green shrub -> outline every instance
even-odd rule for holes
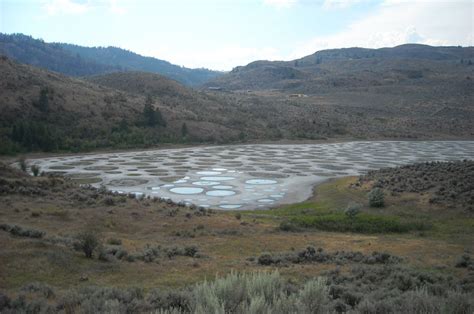
[[[98,254],[97,259],[104,262],[110,262],[112,259],[112,257],[105,248],[101,245],[99,245],[97,249]]]
[[[23,157],[19,159],[18,162],[20,168],[23,172],[27,172],[27,170],[28,166],[26,161]]]
[[[296,232],[300,230],[300,228],[295,224],[291,222],[287,221],[280,222],[279,229],[286,232]]]
[[[21,288],[21,291],[40,294],[46,298],[50,298],[55,296],[55,294],[53,288],[48,285],[44,283],[38,282],[34,282],[26,285]]]
[[[383,207],[384,205],[384,194],[382,189],[378,188],[373,188],[368,194],[369,207]]]
[[[184,254],[185,256],[194,257],[198,254],[198,248],[195,246],[188,246],[184,248]]]
[[[468,268],[474,266],[474,262],[468,254],[462,254],[464,255],[460,256],[456,262],[455,267],[462,268]]]
[[[17,225],[1,224],[0,226],[0,230],[3,230],[15,236],[23,237],[36,238],[42,238],[45,234],[45,232],[34,229],[27,229],[23,227]]]
[[[347,208],[346,208],[344,212],[347,217],[352,220],[359,214],[361,207],[361,205],[359,204],[349,204]]]
[[[90,231],[84,231],[79,234],[78,234],[77,238],[78,242],[76,244],[76,250],[80,250],[84,253],[87,258],[92,258],[94,250],[98,247],[100,243],[95,233],[94,233]]]
[[[113,245],[120,245],[122,244],[122,240],[117,238],[109,238],[107,242],[108,244]]]
[[[115,204],[115,199],[111,196],[107,196],[103,199],[103,203],[108,206],[114,206]]]
[[[401,261],[401,258],[392,255],[388,253],[374,251],[371,255],[365,255],[361,252],[343,251],[327,252],[320,248],[316,249],[311,246],[309,246],[303,250],[297,252],[295,251],[275,253],[274,254],[266,253],[261,254],[257,260],[257,264],[266,266],[269,265],[287,265],[291,263],[295,264],[312,263],[334,263],[339,265],[348,263],[375,264],[395,264]]]
[[[314,228],[326,231],[346,232],[367,233],[400,233],[415,230],[425,230],[431,228],[428,224],[416,221],[408,222],[403,222],[397,217],[386,216],[361,213],[354,218],[350,218],[346,215],[342,213],[333,213],[314,216],[302,216],[293,218],[289,221],[297,226],[307,228]]]
[[[40,171],[40,167],[36,165],[32,165],[30,168],[34,176],[37,177],[39,175]]]
[[[299,302],[299,308],[302,313],[323,313],[325,310],[325,306],[328,301],[328,289],[325,278],[318,277],[318,278],[308,281],[300,292],[298,296]]]

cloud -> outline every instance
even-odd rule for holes
[[[84,0],[47,0],[43,2],[43,9],[48,16],[61,15],[79,15],[83,14],[88,13],[95,10],[101,10],[107,12],[107,11],[114,14],[122,15],[128,12],[124,5],[126,1],[122,0],[102,0],[98,1]]]
[[[286,59],[298,58],[325,49],[352,47],[378,48],[383,47],[389,47],[407,43],[416,43],[434,45],[454,45],[473,46],[473,19],[472,15],[473,5],[470,1],[459,0],[451,2],[433,0],[429,1],[419,0],[406,1],[402,0],[386,0],[372,13],[352,23],[345,29],[337,33],[325,36],[318,36],[297,46],[294,50]]]
[[[89,2],[78,2],[71,0],[48,0],[43,3],[43,8],[46,13],[51,16],[53,15],[68,14],[77,15],[86,13],[90,8]]]
[[[366,0],[324,0],[323,4],[323,8],[328,9],[341,9],[356,5],[364,1],[368,1]]]
[[[109,8],[110,12],[111,12],[118,15],[122,15],[126,13],[127,11],[127,9],[119,3],[121,1],[117,0],[109,0]]]
[[[287,8],[294,6],[296,3],[297,5],[298,0],[263,0],[263,3],[266,5],[274,7],[278,9]]]

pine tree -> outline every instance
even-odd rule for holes
[[[152,105],[153,100],[152,100],[151,96],[147,96],[147,99],[146,99],[144,108],[143,113],[145,121],[145,124],[150,127],[152,127],[156,126],[157,122],[156,112],[155,111]]]
[[[49,92],[47,88],[42,88],[40,92],[40,95],[39,100],[37,104],[37,108],[41,111],[43,112],[47,112],[49,108],[49,101],[48,92]]]
[[[181,134],[184,139],[188,134],[188,131],[186,123],[183,122],[181,129]]]

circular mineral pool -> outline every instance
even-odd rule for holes
[[[236,178],[234,177],[230,177],[224,176],[221,177],[213,176],[206,177],[208,176],[204,177],[202,177],[199,179],[206,181],[226,181],[233,180]]]
[[[226,185],[215,185],[211,188],[221,190],[226,190],[234,188],[232,187],[234,186]]]
[[[242,205],[236,204],[227,204],[223,205],[218,206],[223,209],[236,209],[242,207]]]
[[[212,190],[207,192],[206,191],[206,195],[211,196],[228,196],[235,195],[236,193],[236,192],[228,190]]]
[[[175,188],[170,189],[170,192],[177,194],[199,194],[203,192],[205,190],[201,188],[189,187],[177,187]]]
[[[222,173],[218,171],[200,171],[196,173],[199,175],[204,175],[208,176],[219,175]]]
[[[212,186],[220,184],[218,183],[220,182],[210,181],[196,181],[192,183],[193,185],[204,186]]]
[[[277,182],[278,181],[267,179],[253,179],[245,181],[246,184],[257,185],[265,185],[276,184]]]

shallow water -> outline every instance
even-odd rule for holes
[[[109,189],[123,193],[134,193],[169,198],[174,201],[221,209],[243,209],[266,208],[286,203],[302,201],[311,195],[313,185],[333,177],[363,174],[369,170],[424,161],[443,161],[463,159],[474,159],[474,141],[381,141],[379,142],[352,142],[325,144],[268,145],[264,144],[252,145],[215,146],[104,154],[69,156],[31,160],[29,162],[40,166],[42,171],[51,172],[59,172],[76,180],[87,180],[97,187],[104,185]]]

